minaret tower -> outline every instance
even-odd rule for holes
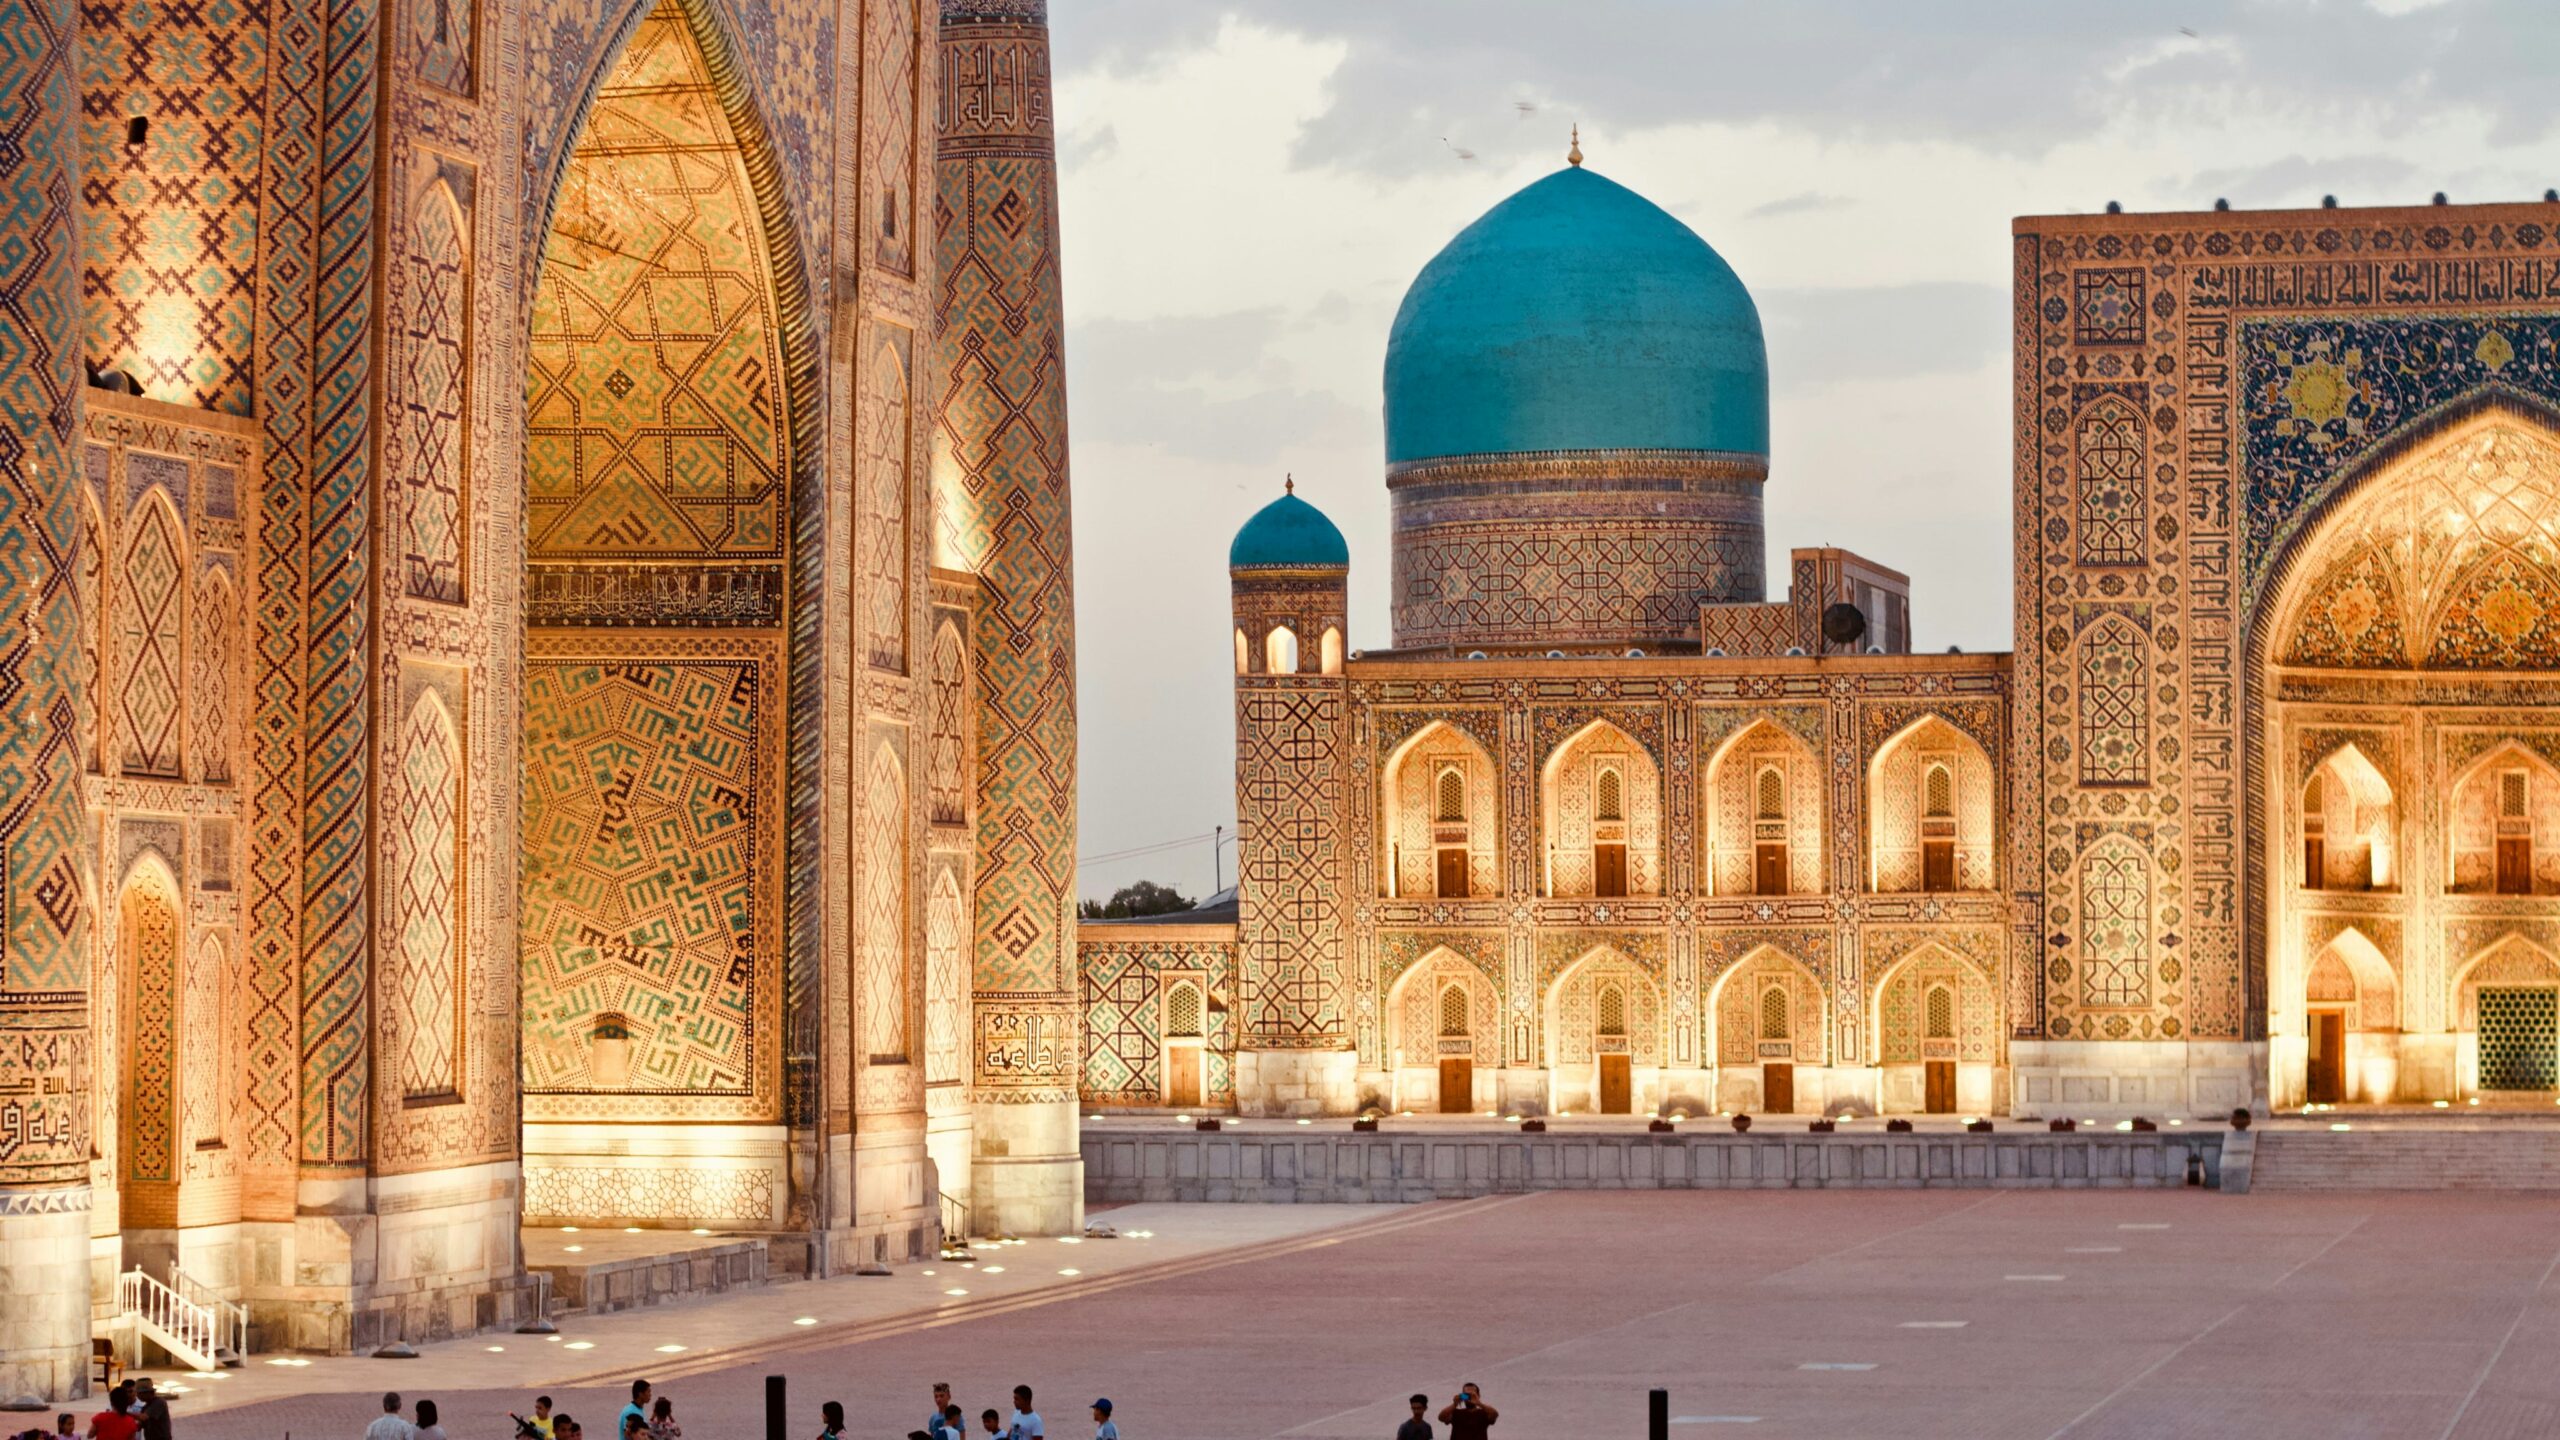
[[[1002,1231],[1049,1234],[1081,1228],[1082,1187],[1076,1105],[1080,1056],[1075,949],[1076,733],[1069,487],[1054,134],[1045,0],[941,0],[938,105],[938,287],[934,299],[940,374],[932,460],[938,512],[936,564],[976,574],[981,587],[973,642],[976,762],[974,1017],[976,1157],[970,1182],[975,1221]]]
[[[1229,551],[1236,676],[1239,1044],[1234,1081],[1238,1109],[1248,1115],[1348,1113],[1356,1103],[1356,1066],[1346,1005],[1348,968],[1345,903],[1350,848],[1342,814],[1350,696],[1345,671],[1348,549],[1340,530],[1287,483],[1283,496],[1262,508],[1237,534]]]

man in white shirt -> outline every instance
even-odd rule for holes
[[[1045,1440],[1045,1431],[1041,1417],[1033,1407],[1033,1392],[1028,1385],[1017,1385],[1013,1391],[1013,1412],[1007,1432],[1007,1440]]]
[[[413,1440],[414,1428],[399,1413],[402,1406],[401,1396],[393,1391],[382,1396],[383,1414],[372,1422],[365,1433],[365,1440]]]

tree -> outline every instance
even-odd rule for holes
[[[1117,890],[1108,902],[1084,901],[1079,908],[1079,917],[1089,920],[1124,919],[1188,911],[1195,907],[1195,901],[1182,895],[1173,887],[1146,880],[1140,880]]]

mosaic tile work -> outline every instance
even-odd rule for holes
[[[644,19],[597,98],[563,179],[536,296],[526,395],[527,555],[531,563],[605,560],[778,561],[783,552],[792,455],[781,324],[754,187],[705,62],[679,11],[663,7]]]
[[[906,776],[893,749],[884,743],[876,750],[868,768],[861,922],[862,948],[857,1021],[867,1063],[902,1062],[908,1057],[909,990],[907,888],[908,817]]]
[[[151,398],[238,415],[250,414],[256,393],[255,325],[262,175],[266,161],[270,9],[264,0],[169,4],[161,0],[92,0],[81,7],[80,44],[83,346],[89,358],[130,370]],[[127,121],[137,115],[149,122],[145,145],[127,146]]]
[[[406,1098],[460,1094],[463,1001],[461,875],[464,760],[452,720],[441,697],[431,692],[418,696],[406,725],[388,820],[399,832],[400,868],[394,897],[401,937],[385,999],[395,1016],[390,1070]]]
[[[1088,1104],[1154,1107],[1167,1103],[1161,1038],[1166,1032],[1161,1010],[1169,986],[1182,981],[1205,993],[1201,1023],[1201,1105],[1217,1110],[1233,1106],[1233,1061],[1237,1040],[1231,1005],[1235,982],[1235,953],[1232,943],[1206,939],[1105,939],[1081,947],[1085,1038],[1082,1090]]]
[[[577,637],[536,636],[530,643],[525,692],[522,966],[527,1117],[595,1119],[774,1118],[779,928],[777,644],[766,640],[698,640],[687,655],[618,654]]]
[[[392,277],[391,311],[398,333],[400,381],[394,388],[388,469],[397,479],[395,557],[405,595],[456,605],[466,599],[465,555],[469,525],[469,393],[467,352],[472,298],[469,250],[476,194],[473,172],[461,162],[426,156],[418,166],[433,176],[411,202],[409,236]],[[471,0],[426,0],[467,7]]]
[[[185,568],[182,526],[164,492],[153,492],[127,515],[121,564],[116,574],[113,643],[118,764],[124,773],[175,778],[181,774],[181,741]]]
[[[472,93],[476,35],[476,0],[408,0],[399,7],[405,16],[405,39],[414,73],[428,84],[460,96]]]
[[[1073,1042],[1037,1039],[1040,1028],[1074,1025],[1075,739],[1071,546],[1053,122],[1045,13],[1041,6],[944,0],[938,81],[935,326],[942,378],[932,446],[936,499],[950,518],[936,562],[978,574],[985,596],[974,638],[977,816],[975,987],[980,997],[979,1093],[991,1100],[1073,1100]],[[989,1011],[993,996],[1024,996],[1021,1021]]]
[[[126,883],[121,900],[120,961],[129,988],[124,997],[128,1028],[121,1047],[127,1086],[121,1110],[125,1129],[119,1140],[125,1182],[174,1182],[178,1177],[179,1092],[184,1081],[180,1069],[180,932],[177,900],[165,871],[145,870]]]

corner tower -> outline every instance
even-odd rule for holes
[[[974,641],[977,816],[974,864],[974,1080],[977,1146],[971,1185],[975,1210],[996,1230],[1051,1234],[1081,1227],[1082,1187],[1075,1104],[1079,1056],[1074,959],[1076,733],[1069,496],[1055,154],[1045,0],[942,0],[939,43],[936,333],[941,381],[931,459],[937,502],[936,564],[977,575],[982,588]]]
[[[1761,600],[1764,581],[1762,494],[1768,455],[1767,365],[1761,326],[1748,290],[1719,255],[1683,223],[1633,191],[1581,168],[1578,146],[1569,166],[1514,194],[1459,234],[1422,269],[1405,296],[1390,334],[1384,379],[1388,477],[1393,513],[1393,628],[1397,648],[1587,649],[1674,645],[1694,638],[1700,603]]]
[[[1242,526],[1229,550],[1236,676],[1239,1041],[1234,1082],[1237,1106],[1245,1114],[1343,1114],[1356,1103],[1356,1066],[1347,1002],[1349,973],[1345,899],[1351,856],[1340,800],[1347,782],[1349,691],[1344,671],[1349,550],[1341,533],[1319,510],[1294,495],[1294,486]]]

